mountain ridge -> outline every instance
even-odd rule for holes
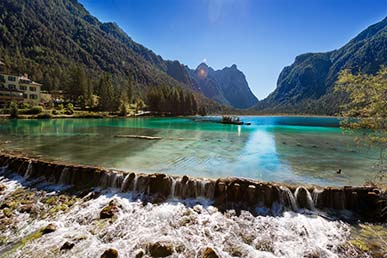
[[[364,30],[339,49],[326,52],[316,53],[307,53],[297,56],[291,65],[284,67],[279,76],[276,89],[267,97],[259,102],[254,109],[260,112],[273,113],[308,113],[315,114],[334,115],[340,112],[340,105],[346,101],[346,97],[342,94],[336,93],[332,90],[340,70],[347,69],[354,73],[360,72],[370,74],[375,73],[382,65],[387,65],[387,18],[382,19],[384,20],[369,26]]]
[[[139,93],[150,87],[165,85],[182,87],[204,95],[194,81],[185,65],[177,61],[165,60],[151,50],[136,42],[114,22],[101,22],[95,17],[80,3],[76,0],[35,0],[31,1],[15,0],[5,0],[0,3],[0,32],[2,36],[0,40],[0,54],[7,64],[9,69],[18,73],[29,73],[34,80],[42,82],[49,91],[62,88],[61,82],[65,80],[67,68],[72,65],[81,65],[88,69],[88,74],[93,77],[97,77],[102,72],[107,72],[113,74],[118,82],[123,81],[130,76],[135,82],[135,87]],[[218,102],[233,106],[234,102]]]

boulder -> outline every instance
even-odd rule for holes
[[[111,200],[109,204],[102,209],[100,213],[100,217],[101,219],[112,218],[119,210],[119,205],[116,200]]]
[[[101,258],[117,258],[118,256],[118,251],[115,249],[110,248],[110,249],[105,250],[103,254],[102,253]]]
[[[57,228],[55,224],[49,223],[51,224],[48,224],[44,229],[43,227],[42,233],[45,234],[51,233],[57,230]]]
[[[20,212],[23,213],[31,213],[33,211],[34,207],[34,205],[32,204],[25,204],[27,205],[22,205],[20,208]]]
[[[172,255],[174,250],[172,243],[166,242],[158,242],[150,244],[149,244],[148,248],[149,254],[153,257],[166,257]]]
[[[203,258],[219,258],[219,257],[213,249],[209,247],[208,247],[204,250],[203,254]]]
[[[135,257],[136,258],[141,258],[145,255],[145,251],[141,249],[140,250],[136,252]]]
[[[60,249],[61,250],[68,250],[72,249],[75,245],[74,243],[70,242],[69,243],[68,241],[64,243]]]

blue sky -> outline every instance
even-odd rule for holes
[[[236,64],[240,70],[244,72],[251,88],[259,99],[266,97],[276,86],[278,76],[283,67],[292,63],[297,55],[307,52],[321,52],[339,48],[368,26],[379,21],[387,16],[387,0],[79,0],[91,13],[102,21],[114,21],[137,42],[149,48],[166,59],[178,60],[192,68],[204,61],[213,68],[218,69]]]

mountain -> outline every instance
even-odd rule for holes
[[[117,85],[130,78],[135,82],[135,88],[140,95],[148,88],[154,86],[176,86],[197,92],[197,96],[203,99],[208,99],[200,96],[207,92],[205,85],[197,84],[196,79],[188,68],[179,62],[166,60],[152,51],[134,41],[115,23],[103,23],[94,17],[76,0],[1,0],[0,5],[0,57],[7,65],[8,70],[17,73],[27,73],[31,75],[32,79],[43,83],[46,90],[54,90],[63,89],[63,83],[66,79],[68,68],[72,66],[82,66],[87,69],[90,78],[97,78],[103,71],[112,74]],[[244,106],[240,103],[243,99],[229,97],[230,94],[239,93],[243,95],[252,94],[241,74],[230,75],[216,81],[225,85],[220,99],[212,98],[222,103],[237,107]],[[247,99],[250,106],[254,96]]]
[[[244,75],[241,71],[238,70],[235,64],[230,67],[226,67],[221,70],[215,70],[204,63],[202,63],[194,70],[187,68],[196,88],[198,89],[206,96],[221,103],[242,109],[249,108],[256,104],[258,100],[251,91]]]
[[[344,69],[348,69],[355,73],[361,72],[362,73],[373,74],[379,69],[381,65],[387,65],[387,17],[381,21],[369,27],[362,32],[339,49],[324,53],[308,53],[297,56],[293,64],[284,68],[279,76],[276,89],[266,98],[258,103],[255,109],[261,112],[286,113],[308,113],[333,115],[339,112],[339,106],[346,100],[345,96],[333,92],[333,87],[340,71]]]

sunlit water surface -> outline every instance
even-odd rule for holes
[[[44,120],[0,120],[0,140],[4,149],[18,150],[42,156],[47,159],[52,159],[124,170],[148,172],[163,172],[180,175],[187,174],[195,176],[216,178],[230,176],[245,177],[268,181],[275,181],[295,183],[310,183],[322,185],[361,185],[375,174],[374,166],[377,161],[377,150],[358,148],[353,136],[345,135],[339,127],[339,121],[335,118],[305,117],[242,117],[242,121],[251,122],[251,126],[226,125],[205,120],[215,120],[220,118],[211,117],[207,118],[148,118],[126,119],[66,119]],[[162,137],[162,140],[152,140],[121,138],[116,138],[115,135],[141,135]],[[340,176],[335,172],[339,169],[343,170]]]

